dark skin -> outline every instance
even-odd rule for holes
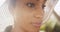
[[[12,12],[11,12],[14,18],[14,22],[15,20],[14,24],[14,28],[12,28],[12,32],[39,32],[41,30],[39,30],[41,25],[43,21],[44,13],[44,9],[45,5],[44,5],[46,0],[16,0],[16,5]]]

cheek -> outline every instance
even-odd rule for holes
[[[30,22],[32,17],[32,14],[28,12],[24,11],[19,11],[16,16],[18,19],[24,22]]]
[[[32,15],[30,11],[29,12],[30,9],[26,7],[22,8],[24,7],[17,7],[15,11],[15,12],[17,19],[23,23],[24,22],[26,23],[29,22],[27,23],[31,22]]]
[[[22,14],[22,17],[23,21],[27,22],[26,23],[31,21],[32,17],[33,18],[31,13],[25,12]]]

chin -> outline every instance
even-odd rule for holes
[[[29,28],[31,29],[27,29],[27,31],[32,32],[39,32],[41,30],[37,28]]]

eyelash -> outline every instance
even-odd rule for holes
[[[33,3],[27,3],[27,6],[33,8],[35,7],[35,4]],[[43,5],[42,5],[43,10],[44,8],[45,7],[47,6]]]
[[[45,7],[47,6],[43,5],[42,5],[43,10],[44,8]]]
[[[33,3],[27,3],[27,6],[34,8],[35,6],[35,4]]]

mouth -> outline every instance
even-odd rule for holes
[[[41,22],[35,22],[37,23],[32,23],[33,26],[39,28],[40,28],[41,24]]]

